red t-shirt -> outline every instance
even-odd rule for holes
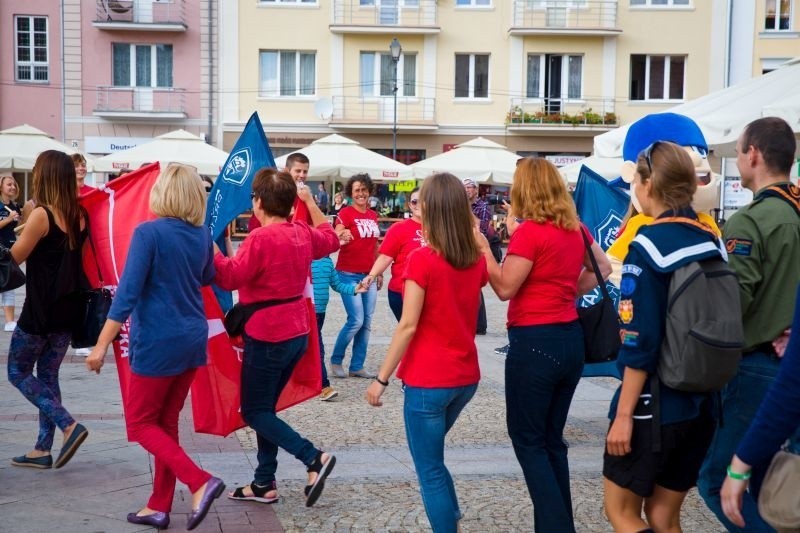
[[[415,333],[401,361],[397,374],[407,385],[426,388],[455,387],[476,384],[480,378],[477,349],[474,341],[480,300],[479,293],[488,280],[486,261],[482,255],[475,264],[462,270],[455,269],[437,253],[428,247],[421,247],[408,254],[403,280],[412,280],[425,290],[423,306]]]
[[[421,224],[413,219],[408,219],[401,222],[396,223],[389,228],[379,248],[378,253],[394,258],[391,268],[391,278],[387,289],[396,292],[402,292],[403,284],[402,276],[408,256],[414,250],[424,245]]]
[[[341,224],[352,233],[353,238],[349,243],[342,245],[338,255],[336,269],[343,272],[368,274],[376,258],[376,250],[380,231],[377,221],[377,215],[374,210],[368,209],[363,214],[351,205],[339,211],[335,225]]]
[[[95,188],[84,184],[79,189],[79,197],[85,196],[85,195],[94,190],[95,190]]]
[[[585,247],[580,231],[559,229],[549,222],[542,223],[524,220],[510,238],[507,254],[519,256],[534,262],[531,270],[516,294],[509,302],[507,326],[525,326],[572,322],[577,319],[576,303],[578,278],[583,268],[583,262],[585,255]],[[591,243],[592,239],[588,231],[587,235]]]
[[[311,260],[326,256],[339,248],[338,238],[329,224],[322,224],[314,229],[302,222],[284,222],[257,228],[245,238],[234,257],[228,258],[217,252],[214,258],[216,273],[214,282],[225,290],[239,290],[239,301],[246,304],[266,300],[291,298],[303,294],[310,272]],[[246,325],[245,330],[248,335],[260,341],[281,342],[309,332],[309,319],[305,299],[301,298],[290,303],[269,307],[256,311]]]

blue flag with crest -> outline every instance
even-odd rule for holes
[[[225,230],[232,221],[241,214],[252,207],[251,193],[253,177],[258,170],[264,167],[275,167],[275,162],[258,115],[255,111],[249,119],[242,133],[230,153],[208,196],[205,224],[210,228],[212,237],[222,252],[227,253],[224,241]],[[214,285],[215,292],[222,308],[226,312],[232,305],[232,298],[229,292],[220,290]]]
[[[615,187],[609,185],[607,180],[584,165],[580,171],[573,197],[580,219],[589,230],[594,239],[605,251],[615,240],[630,202],[630,197]],[[603,363],[585,365],[583,376],[609,376],[620,377],[616,365],[615,361]],[[592,306],[603,298],[599,285],[579,299],[578,303],[580,307]],[[606,287],[615,305],[619,303],[619,290],[612,282],[607,282]]]

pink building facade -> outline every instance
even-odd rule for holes
[[[0,35],[0,128],[26,123],[38,127],[63,142],[91,155],[99,156],[139,144],[169,131],[180,129],[211,139],[216,136],[216,86],[217,0],[6,0],[0,2],[0,22],[4,27]],[[42,41],[46,37],[34,31],[44,25],[41,19],[46,20],[47,58],[47,78],[28,80],[26,67],[32,67],[32,77],[45,77],[43,66],[35,61],[28,65],[26,51],[18,49],[27,42],[25,37],[16,37],[12,23],[24,30],[31,26],[31,40]],[[42,59],[43,51],[34,47],[33,53]]]

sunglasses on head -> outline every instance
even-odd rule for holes
[[[640,153],[640,157],[644,157],[647,164],[649,173],[652,175],[652,154],[655,148],[659,144],[663,141],[656,141],[650,145],[646,148]]]

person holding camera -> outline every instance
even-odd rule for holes
[[[492,210],[488,203],[478,196],[478,187],[475,180],[468,178],[462,180],[473,215],[478,219],[480,231],[489,241],[490,222],[492,217]],[[481,291],[480,300],[480,305],[478,313],[478,319],[476,331],[476,335],[485,335],[487,330],[487,320],[485,302]]]

